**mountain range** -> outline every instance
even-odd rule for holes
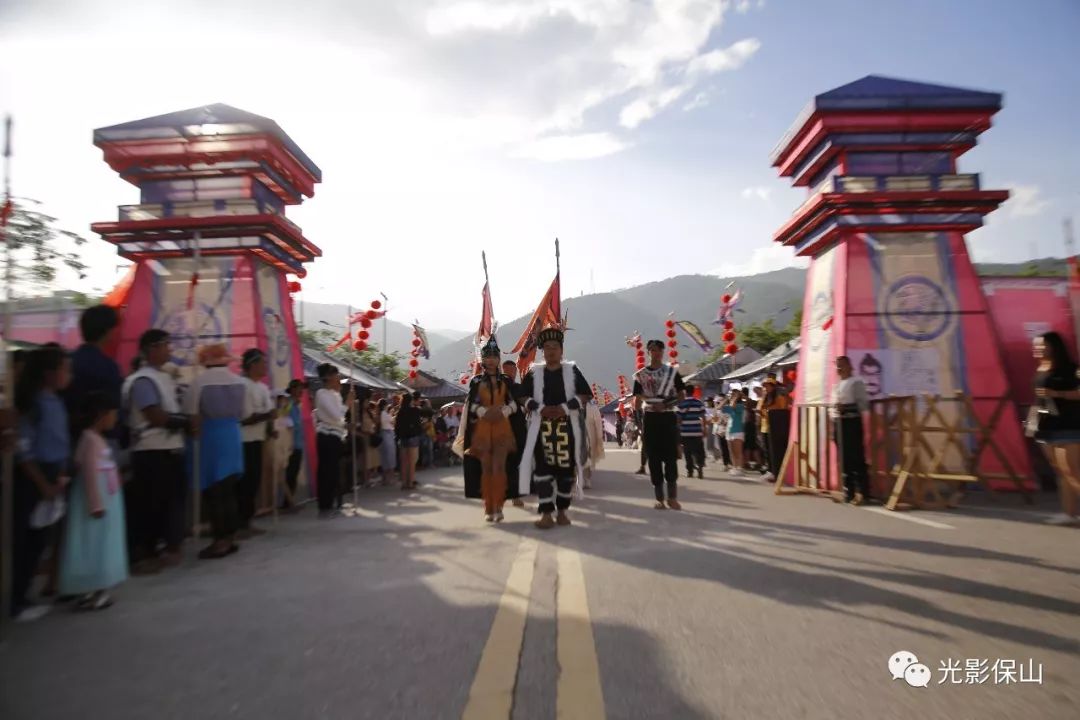
[[[709,275],[685,275],[620,290],[563,299],[569,327],[566,338],[566,357],[576,362],[588,379],[615,392],[619,372],[630,376],[634,367],[634,353],[624,340],[638,330],[645,340],[663,337],[665,320],[674,312],[674,319],[693,321],[716,346],[720,344],[718,327],[712,324],[722,294],[740,288],[744,297],[735,316],[736,327],[772,318],[776,326],[786,325],[801,305],[805,287],[805,269],[786,268],[747,277],[725,278]],[[423,369],[454,382],[467,368],[472,356],[472,337],[469,331],[427,330],[432,358],[423,362]],[[981,275],[1035,274],[1040,275],[1064,275],[1065,261],[1054,257],[1018,264],[989,264],[977,266]],[[298,322],[311,329],[326,328],[320,321],[340,326],[346,314],[346,306],[305,303],[297,309]],[[390,320],[386,323],[390,350],[406,351],[411,348],[412,326]],[[690,372],[706,355],[679,330],[679,359],[684,372]],[[524,316],[502,324],[497,334],[504,352],[509,353],[529,318]],[[382,320],[372,328],[373,340],[382,345]],[[538,285],[537,300],[544,290]]]

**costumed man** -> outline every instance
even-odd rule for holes
[[[535,484],[541,518],[535,523],[539,529],[551,529],[555,524],[566,526],[571,524],[567,511],[571,505],[575,483],[580,491],[583,484],[583,471],[587,461],[587,438],[585,426],[585,405],[592,396],[590,386],[574,363],[563,361],[564,332],[558,327],[547,327],[538,334],[537,341],[544,354],[544,363],[533,366],[518,387],[518,400],[524,404],[529,414],[528,434],[520,469],[519,490],[523,495],[529,490],[530,481]],[[551,516],[557,510],[557,520]]]
[[[869,410],[869,399],[866,386],[860,378],[854,377],[850,358],[839,355],[836,359],[836,367],[839,380],[832,390],[833,417],[836,424],[835,436],[839,445],[844,481],[844,502],[862,506],[869,494],[869,480],[865,453],[862,414]]]
[[[665,509],[664,485],[666,480],[667,490],[667,507],[676,510],[682,509],[677,499],[678,451],[680,432],[675,410],[676,406],[685,396],[685,388],[682,377],[672,366],[663,364],[664,343],[659,340],[650,340],[647,345],[650,356],[650,364],[635,374],[634,388],[635,404],[643,416],[643,447],[647,458],[656,500],[655,508]]]
[[[514,435],[516,448],[507,458],[507,471],[509,482],[508,497],[512,498],[512,503],[514,507],[524,508],[525,504],[519,494],[519,470],[523,449],[526,443],[527,429],[527,424],[524,410],[520,404],[515,403],[515,410],[509,418]],[[513,383],[512,396],[517,398],[517,378],[518,370],[516,362],[508,360],[502,363],[503,374]]]
[[[501,522],[503,518],[502,508],[510,489],[508,485],[507,460],[517,447],[510,419],[515,409],[512,393],[514,387],[512,381],[501,373],[500,362],[501,353],[493,334],[481,351],[482,373],[472,378],[467,399],[464,438],[464,459],[465,493],[467,498],[482,498],[484,502],[484,519],[488,522]]]

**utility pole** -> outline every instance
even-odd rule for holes
[[[389,306],[388,303],[388,299],[385,293],[380,292],[380,295],[383,299],[383,339],[382,352],[384,356],[389,355],[388,340],[388,327],[387,323]]]

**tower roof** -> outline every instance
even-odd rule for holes
[[[859,110],[971,108],[1001,110],[1002,94],[892,78],[876,75],[868,75],[858,80],[817,95],[811,103],[812,110]]]
[[[136,140],[214,136],[243,135],[266,133],[277,138],[317,181],[321,183],[321,170],[282,129],[274,120],[222,103],[215,104],[187,109],[98,129],[94,131],[94,143],[99,146],[106,143]]]

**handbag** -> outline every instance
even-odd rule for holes
[[[1032,406],[1029,411],[1028,417],[1025,423],[1025,435],[1037,441],[1044,440],[1060,428],[1060,418],[1055,404],[1047,400],[1047,407]]]

